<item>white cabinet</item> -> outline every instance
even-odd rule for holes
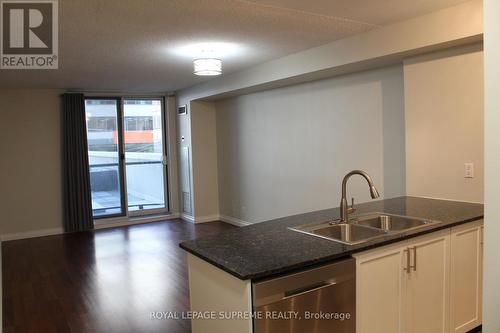
[[[357,286],[356,307],[357,333],[418,333],[425,332],[432,333],[465,332],[481,324],[482,236],[481,232],[482,220],[451,229],[447,229],[419,237],[354,255],[357,267],[356,280]]]
[[[451,265],[451,290],[450,301],[451,315],[450,319],[451,327],[451,332],[456,333],[466,332],[480,325],[482,321],[482,224],[482,220],[471,224],[467,224],[456,227],[451,230],[451,254],[452,258]]]
[[[406,273],[403,271],[406,264],[406,257],[408,252],[399,242],[398,244],[355,255],[356,261],[356,325],[358,333],[368,332],[373,333],[398,333],[402,332],[404,305],[406,290]]]
[[[425,332],[434,333],[447,333],[449,321],[449,265],[450,261],[449,230],[431,234],[412,240],[408,243],[410,255],[410,272],[406,275],[407,281],[407,314],[406,318],[407,327],[406,332],[417,333]]]

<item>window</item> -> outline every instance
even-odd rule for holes
[[[166,184],[166,167],[164,163],[165,147],[164,141],[165,135],[163,123],[164,115],[162,99],[129,99],[111,98],[107,99],[87,98],[86,102],[87,132],[90,174],[91,178],[92,204],[94,217],[104,217],[124,215],[135,215],[160,212],[168,210]]]

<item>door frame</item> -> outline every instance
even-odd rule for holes
[[[93,216],[93,220],[98,220],[103,223],[109,220],[119,219],[125,217],[135,218],[140,217],[146,217],[151,215],[166,214],[170,213],[169,183],[168,170],[169,166],[168,159],[168,141],[167,128],[166,101],[165,96],[159,95],[124,95],[106,96],[89,94],[84,96],[84,100],[115,100],[117,109],[117,127],[119,167],[120,187],[120,200],[122,207],[121,213],[98,216]],[[159,100],[161,103],[161,114],[162,136],[163,169],[164,181],[164,197],[165,207],[162,208],[130,212],[128,208],[128,198],[126,172],[125,147],[124,138],[124,100],[147,100]]]

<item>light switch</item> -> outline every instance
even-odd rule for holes
[[[474,164],[472,163],[465,163],[464,168],[465,172],[464,173],[464,178],[474,178]]]

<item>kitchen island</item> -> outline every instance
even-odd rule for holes
[[[396,198],[370,202],[358,205],[356,215],[365,213],[376,212],[422,218],[440,222],[430,224],[420,228],[396,234],[387,234],[360,244],[348,245],[300,233],[289,229],[296,226],[333,220],[339,216],[339,209],[332,209],[298,215],[260,223],[228,231],[213,237],[197,239],[181,243],[180,247],[189,252],[188,259],[190,281],[191,307],[192,311],[211,311],[243,313],[252,312],[252,283],[261,281],[325,265],[393,244],[400,244],[406,240],[441,231],[450,230],[461,225],[483,219],[483,205],[479,204],[409,197]],[[193,321],[193,332],[253,332],[253,319],[247,316],[230,316],[222,320],[201,318]]]

